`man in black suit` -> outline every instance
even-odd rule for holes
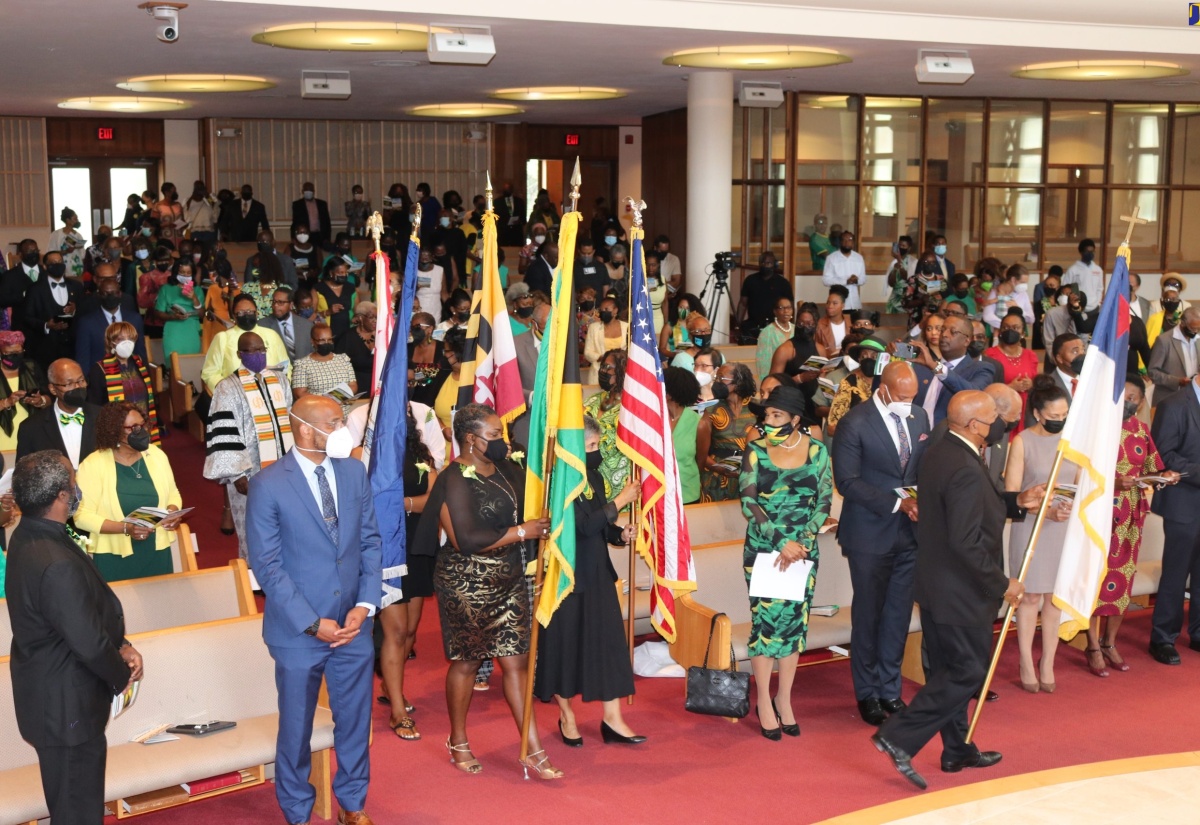
[[[18,315],[29,286],[45,276],[45,272],[41,265],[41,255],[37,242],[31,239],[23,239],[18,246],[18,261],[13,268],[2,273],[0,280],[0,308],[13,308],[14,315]]]
[[[292,226],[300,225],[307,226],[309,230],[310,240],[319,249],[323,248],[332,236],[332,227],[327,201],[315,197],[315,185],[310,182],[305,182],[302,187],[302,198],[292,201]]]
[[[33,412],[18,430],[17,445],[17,459],[43,450],[55,450],[66,457],[74,468],[95,449],[95,424],[100,407],[86,403],[87,382],[80,365],[74,361],[64,358],[51,363],[47,374],[50,394],[54,397],[55,403],[46,408]]]
[[[524,198],[514,196],[512,182],[506,182],[503,187],[501,197],[494,200],[494,210],[497,216],[499,239],[501,246],[523,246],[525,242],[524,232],[526,211]]]
[[[1162,664],[1177,665],[1181,662],[1175,644],[1182,626],[1185,585],[1190,575],[1192,595],[1188,624],[1189,648],[1200,653],[1200,607],[1197,603],[1197,590],[1200,586],[1200,376],[1156,406],[1151,435],[1167,469],[1185,474],[1179,483],[1155,491],[1150,508],[1163,519],[1164,538],[1161,576],[1154,609],[1149,650],[1153,657]]]
[[[109,262],[97,265],[94,275],[97,285],[94,296],[84,296],[80,303],[81,308],[75,322],[75,346],[74,357],[77,363],[90,369],[92,365],[108,355],[105,333],[110,324],[123,321],[134,326],[138,334],[134,350],[144,363],[148,361],[145,343],[143,320],[134,297],[123,293],[117,275],[116,267]]]
[[[916,486],[918,469],[928,443],[929,421],[924,411],[912,403],[917,391],[917,377],[909,364],[894,360],[884,368],[879,385],[870,402],[857,405],[839,421],[833,448],[834,478],[844,502],[837,537],[849,564],[854,593],[851,644],[851,669],[858,709],[865,722],[877,726],[905,706],[901,696],[901,665],[912,613],[914,573],[917,549],[915,525],[918,517],[917,498],[897,496],[897,488]]]
[[[15,711],[20,734],[37,750],[43,788],[52,822],[82,825],[101,825],[104,812],[104,785],[107,745],[105,734],[112,697],[143,676],[142,657],[125,638],[122,605],[86,555],[67,533],[65,523],[78,504],[73,470],[58,451],[41,451],[18,460],[13,477],[13,493],[23,516],[12,537],[6,577],[7,601],[12,630],[11,668]]]
[[[311,337],[313,322],[293,312],[292,290],[276,289],[272,296],[272,314],[260,322],[261,326],[271,329],[278,333],[283,341],[290,361],[294,362],[311,354],[312,347]]]
[[[43,261],[46,276],[29,285],[22,308],[22,323],[13,325],[25,332],[27,350],[32,358],[44,369],[56,359],[74,356],[74,316],[83,290],[80,282],[66,278],[66,267],[60,252],[52,251],[44,254]]]
[[[911,758],[939,731],[943,742],[941,766],[944,773],[994,765],[1002,759],[999,752],[982,752],[973,744],[966,743],[968,701],[980,691],[988,666],[994,623],[1002,600],[1017,604],[1025,592],[1022,583],[1005,575],[1003,564],[1003,532],[1006,518],[1023,518],[1028,509],[1038,506],[1045,493],[1044,483],[1020,493],[1003,493],[991,483],[981,459],[981,449],[1005,437],[1005,426],[992,399],[982,391],[966,390],[956,393],[949,403],[949,433],[926,451],[917,474],[921,515],[917,528],[918,547],[915,586],[929,662],[928,680],[906,708],[891,716],[872,738],[875,747],[890,758],[899,772],[922,790],[927,784],[911,765]]]
[[[946,318],[937,343],[941,358],[935,358],[928,347],[918,342],[912,342],[918,353],[917,362],[933,373],[933,378],[921,402],[934,425],[946,418],[949,404],[955,393],[967,390],[981,390],[993,382],[992,370],[989,366],[968,357],[967,350],[973,339],[973,328],[966,318],[951,316]]]
[[[265,205],[254,199],[252,185],[244,184],[241,188],[241,199],[230,201],[222,207],[222,220],[226,219],[226,214],[228,210],[228,231],[230,240],[236,242],[254,242],[259,229],[270,231]]]
[[[558,264],[559,256],[559,250],[555,242],[545,242],[538,250],[537,254],[529,266],[524,277],[524,281],[529,287],[530,291],[540,291],[548,296],[552,295],[553,271]]]

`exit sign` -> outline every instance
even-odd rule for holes
[[[103,141],[110,141],[114,139],[114,131],[112,127],[97,127],[97,139]]]
[[[578,146],[580,137],[578,133],[567,133],[564,140],[566,146]]]

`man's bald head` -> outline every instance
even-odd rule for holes
[[[990,395],[984,391],[974,390],[964,390],[954,394],[949,403],[947,416],[951,427],[957,431],[967,432],[971,423],[977,420],[986,425],[994,421],[998,414],[996,404]]]
[[[266,348],[262,338],[256,333],[252,331],[243,333],[238,339],[238,353],[266,352]]]
[[[992,399],[1000,416],[1008,423],[1013,423],[1019,420],[1022,409],[1022,403],[1020,395],[1009,386],[999,383],[988,385],[984,390]]]
[[[295,401],[290,411],[291,425],[295,446],[303,450],[321,452],[325,450],[327,436],[344,424],[343,410],[340,404],[329,396],[309,393]],[[312,456],[315,461],[320,462],[320,457]]]
[[[106,262],[95,264],[93,271],[93,278],[98,281],[107,278],[114,278],[118,275],[118,270],[115,264]]]
[[[917,394],[918,388],[918,381],[914,370],[906,361],[894,360],[887,364],[881,374],[881,385],[887,388],[887,394],[890,401],[897,402],[911,403]]]

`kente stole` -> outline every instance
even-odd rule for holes
[[[116,356],[109,355],[100,362],[105,377],[106,387],[106,396],[109,403],[125,401],[125,395],[122,372],[120,363]],[[147,396],[148,423],[152,443],[160,443],[161,439],[152,381],[150,379],[148,371],[140,359],[135,355],[130,358],[136,368],[146,388]]]
[[[294,445],[283,386],[275,370],[265,370],[257,376],[243,367],[237,371],[252,416],[257,439],[261,467],[265,467],[284,456]]]

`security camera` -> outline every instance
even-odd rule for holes
[[[151,11],[154,19],[160,23],[156,31],[156,35],[159,40],[166,43],[176,42],[179,38],[178,9],[172,6],[155,6]]]

